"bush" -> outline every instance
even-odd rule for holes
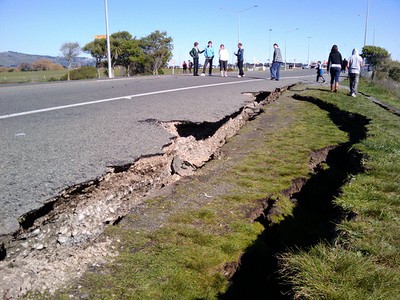
[[[388,73],[389,78],[390,78],[395,81],[400,82],[400,62],[396,61],[392,61],[390,65],[390,67]]]
[[[75,80],[90,79],[97,78],[97,71],[95,67],[91,66],[86,66],[70,71],[70,78],[71,80]],[[68,76],[67,74],[63,76],[62,76],[60,80],[67,80]]]

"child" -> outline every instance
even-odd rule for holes
[[[317,73],[316,82],[319,82],[319,78],[322,78],[323,81],[322,81],[324,84],[325,80],[323,76],[323,70],[322,66],[321,61],[318,61],[317,68]]]

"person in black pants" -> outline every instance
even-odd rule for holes
[[[200,76],[198,75],[199,63],[199,54],[203,53],[204,51],[205,50],[201,51],[198,48],[199,43],[195,41],[194,46],[190,52],[189,53],[190,55],[193,59],[193,75],[196,76]]]
[[[242,47],[242,43],[238,43],[238,49],[237,53],[233,53],[237,56],[238,64],[239,73],[238,78],[243,77],[245,76],[243,70],[244,53],[244,49]]]
[[[339,79],[341,72],[342,62],[342,57],[337,45],[333,45],[331,51],[329,55],[327,67],[327,71],[329,71],[331,76],[331,82],[330,80],[331,86],[331,92],[337,92],[339,87]]]
[[[317,66],[317,73],[316,82],[319,82],[319,80],[321,77],[323,81],[322,81],[324,84],[325,80],[323,76],[323,69],[321,61],[318,61]]]

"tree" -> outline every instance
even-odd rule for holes
[[[132,36],[129,32],[125,31],[119,31],[121,32],[113,33],[110,37],[110,45],[111,49],[110,49],[112,60],[112,64],[113,70],[116,65],[122,65],[126,67],[129,74],[129,58],[131,55],[132,41]]]
[[[96,59],[96,66],[98,77],[100,77],[99,67],[100,69],[102,62],[107,56],[106,41],[105,39],[95,39],[95,40],[85,45],[82,49],[84,52],[89,54]]]
[[[123,52],[119,56],[116,64],[123,66],[126,68],[127,75],[140,73],[143,69],[144,58],[144,54],[142,50],[139,46],[139,41],[135,39],[131,39],[133,40],[123,41],[121,47]]]
[[[158,71],[162,66],[166,64],[168,60],[172,57],[172,52],[173,48],[172,41],[173,41],[171,37],[167,37],[167,33],[156,30],[156,31],[152,33],[146,37],[141,39],[140,45],[144,52],[147,57],[145,58],[149,61],[153,75],[158,75]]]
[[[362,52],[361,56],[366,59],[368,63],[372,65],[374,67],[381,63],[386,59],[390,59],[390,55],[389,52],[385,49],[380,47],[374,46],[365,46],[362,48]]]
[[[59,64],[53,62],[47,59],[39,59],[31,64],[30,66],[30,70],[35,71],[41,71],[58,70],[62,70],[63,68],[63,66]]]
[[[60,48],[60,50],[65,59],[68,61],[68,80],[70,80],[70,71],[73,61],[74,58],[78,56],[81,52],[81,50],[80,46],[78,42],[71,42],[67,43],[64,43]]]
[[[17,67],[22,71],[30,71],[31,69],[31,65],[28,63],[22,63]]]

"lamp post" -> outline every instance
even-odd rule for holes
[[[238,12],[238,44],[240,41],[240,14],[245,11],[249,10],[253,8],[257,8],[258,6],[259,5],[254,5],[254,6],[244,9],[240,11],[236,11],[237,14]]]
[[[271,65],[271,33],[272,29],[269,29],[269,68]]]
[[[310,65],[310,42],[311,36],[306,37],[308,38],[308,65]]]
[[[108,25],[108,13],[107,0],[104,0],[105,8],[105,12],[106,30],[107,48],[108,66],[108,76],[109,78],[113,78],[112,70],[111,65],[111,58],[110,41]]]
[[[290,30],[285,32],[285,70],[287,70],[287,58],[286,60],[287,56],[286,57],[287,52],[286,39],[287,33],[288,33],[299,30],[299,28],[295,28],[297,29]]]
[[[238,14],[238,44],[240,41],[240,14],[245,11],[249,10],[253,8],[257,8],[258,6],[259,5],[255,5],[250,7],[249,7],[245,9],[238,11],[231,11],[229,12],[233,12]],[[225,10],[224,9],[220,7],[219,9],[221,10]]]
[[[365,25],[364,41],[364,46],[366,46],[367,34],[368,24],[369,8],[370,4],[370,0],[366,0],[368,1],[367,4],[366,18]]]

